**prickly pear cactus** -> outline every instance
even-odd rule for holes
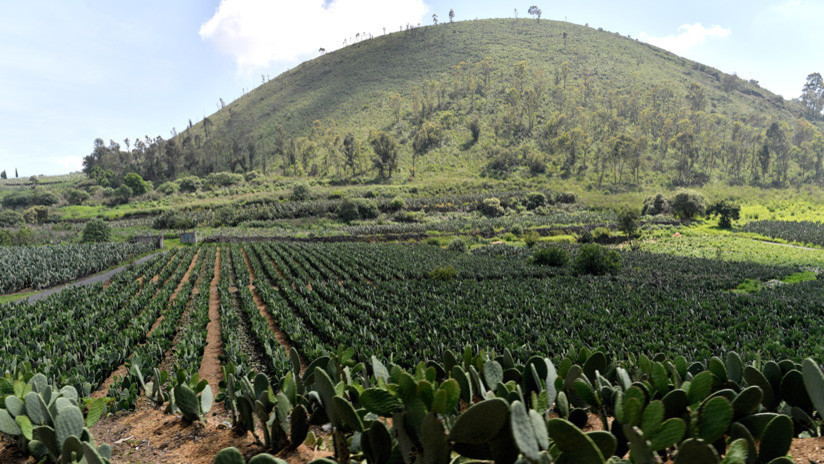
[[[193,390],[184,384],[183,385],[179,385],[174,388],[175,403],[182,413],[184,421],[188,422],[192,422],[201,418],[200,402]]]

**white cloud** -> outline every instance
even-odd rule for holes
[[[401,25],[420,23],[428,8],[421,0],[314,0],[222,0],[215,15],[201,26],[200,33],[201,38],[211,42],[222,52],[232,57],[241,71],[250,71],[266,67],[274,63],[292,62],[316,53],[321,47],[329,51],[343,47],[343,39],[350,39],[357,34],[369,33],[375,35],[382,33],[385,26],[387,33],[397,31]]]
[[[663,37],[653,37],[643,31],[639,36],[640,40],[657,46],[682,56],[686,54],[694,47],[704,44],[707,39],[718,38],[725,38],[731,35],[731,31],[718,25],[715,25],[708,28],[699,23],[685,24],[680,26],[675,34],[668,35]]]

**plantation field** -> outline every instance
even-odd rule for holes
[[[499,243],[463,253],[428,244],[310,243],[268,242],[207,244],[177,248],[118,274],[109,283],[69,289],[31,305],[15,303],[0,306],[0,369],[26,380],[34,370],[56,385],[70,386],[82,397],[98,398],[107,412],[138,410],[134,420],[158,422],[159,405],[192,421],[206,414],[215,396],[224,404],[205,422],[213,439],[204,442],[207,463],[221,447],[233,445],[259,450],[245,435],[254,425],[242,425],[246,396],[270,390],[297,421],[308,407],[315,425],[333,421],[337,462],[349,462],[339,443],[349,443],[359,461],[367,451],[353,441],[352,430],[333,416],[321,416],[309,393],[329,394],[318,371],[326,372],[339,387],[330,393],[366,412],[392,418],[392,414],[352,392],[388,388],[387,395],[402,395],[387,384],[401,382],[404,369],[448,393],[447,406],[426,405],[444,415],[444,424],[458,430],[459,404],[503,398],[515,409],[521,395],[534,395],[529,403],[530,414],[556,412],[573,427],[584,427],[588,420],[606,423],[618,394],[634,395],[632,388],[650,388],[647,408],[675,388],[701,400],[688,406],[695,413],[727,384],[737,392],[747,385],[771,391],[759,408],[762,420],[780,420],[784,404],[799,404],[795,435],[815,433],[813,403],[795,403],[788,390],[758,376],[775,374],[766,359],[780,360],[787,384],[801,385],[801,359],[821,355],[824,318],[820,303],[822,283],[810,269],[822,265],[821,252],[728,235],[664,235],[619,251],[623,267],[614,275],[579,275],[571,265],[554,267],[533,263],[533,249]],[[133,457],[133,447],[116,445],[114,463],[166,462]],[[729,382],[689,388],[721,375],[717,355],[725,359]],[[204,404],[193,410],[183,402],[183,384]],[[677,437],[708,433],[686,428],[672,438],[679,451],[690,446]],[[626,454],[621,433],[612,429],[617,449],[605,448],[602,453]],[[666,419],[688,423],[689,412],[667,412]],[[318,447],[299,440],[301,453],[317,456]],[[671,369],[670,386],[660,379],[659,364]],[[265,449],[276,452],[283,447],[267,434]],[[575,261],[580,246],[560,245]],[[588,395],[577,382],[602,386]],[[233,431],[215,429],[219,422],[235,424]],[[474,454],[456,441],[453,452]],[[751,285],[776,279],[788,282],[780,285]],[[94,433],[111,434],[106,421]],[[382,363],[392,367],[386,378],[380,375]],[[395,414],[416,414],[409,404]],[[763,425],[751,429],[755,436],[763,434]],[[732,452],[716,442],[720,454]],[[778,453],[790,440],[782,437]]]
[[[601,347],[611,355],[634,353],[681,355],[698,361],[723,350],[736,350],[745,358],[761,357],[798,359],[817,353],[824,328],[824,314],[817,313],[823,281],[815,280],[744,295],[731,291],[747,280],[766,281],[786,277],[806,267],[821,264],[820,252],[753,242],[731,249],[732,239],[682,237],[643,243],[642,251],[622,252],[623,270],[615,276],[578,276],[569,269],[531,264],[529,249],[500,245],[465,254],[421,244],[299,244],[272,243],[206,245],[179,249],[119,275],[105,290],[98,286],[69,290],[34,305],[14,304],[4,305],[2,322],[5,334],[18,333],[20,337],[4,337],[0,368],[13,370],[15,363],[27,361],[62,382],[93,391],[127,360],[149,378],[158,365],[198,373],[208,332],[210,287],[213,279],[218,292],[224,356],[237,366],[270,373],[275,380],[290,366],[276,334],[288,340],[308,362],[341,346],[353,347],[358,357],[378,356],[411,367],[421,360],[441,358],[448,349],[459,353],[466,345],[525,357],[534,352],[558,354],[585,346]],[[436,267],[454,267],[454,277],[442,280],[430,277]],[[56,335],[48,329],[55,326],[67,329]],[[577,246],[568,246],[574,257]],[[723,246],[721,259],[714,255]]]

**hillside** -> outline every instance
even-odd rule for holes
[[[398,163],[384,162],[390,173],[443,176],[507,175],[517,171],[609,184],[644,183],[702,184],[713,177],[733,183],[779,184],[820,179],[824,143],[820,127],[798,118],[802,108],[752,83],[621,35],[563,22],[503,19],[460,22],[413,29],[365,40],[304,63],[253,90],[178,135],[172,144],[160,141],[129,153],[131,163],[124,163],[121,153],[96,164],[111,168],[129,166],[154,181],[171,179],[183,173],[203,174],[223,170],[246,171],[276,167],[281,174],[344,178],[375,176],[370,133],[386,130],[398,144]],[[107,159],[105,146],[97,158]],[[778,122],[767,138],[767,128]]]

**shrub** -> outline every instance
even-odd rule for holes
[[[243,175],[224,171],[222,172],[215,172],[208,175],[205,182],[212,188],[220,187],[224,187],[241,183],[244,181]]]
[[[81,190],[73,189],[68,189],[65,194],[66,201],[71,205],[80,205],[84,202],[89,199],[90,195],[86,192]]]
[[[24,216],[16,211],[7,209],[2,209],[4,210],[0,210],[0,227],[13,227],[24,223]]]
[[[453,280],[457,273],[455,268],[450,265],[445,266],[439,266],[434,268],[429,274],[429,278],[433,280],[448,281]]]
[[[178,179],[177,181],[180,191],[185,192],[194,192],[198,191],[201,187],[203,182],[202,179],[196,176],[189,176]]]
[[[669,200],[662,194],[659,193],[654,196],[648,197],[645,201],[641,213],[643,215],[653,215],[668,214],[672,212],[672,208]]]
[[[380,213],[377,205],[374,201],[366,200],[361,198],[351,199],[347,198],[342,201],[338,208],[338,218],[344,221],[349,222],[359,219],[372,219],[377,217]]]
[[[176,194],[179,190],[178,184],[173,182],[163,182],[156,190],[159,192],[168,195]]]
[[[528,247],[532,247],[537,244],[540,239],[540,235],[537,231],[533,230],[527,230],[523,236],[523,240]]]
[[[555,246],[538,249],[533,255],[533,262],[536,264],[557,267],[565,266],[569,261],[569,255],[567,251],[561,248],[553,247]]]
[[[311,192],[310,187],[306,184],[301,183],[294,186],[291,194],[290,199],[294,201],[302,201],[306,200],[310,198]]]
[[[156,217],[153,222],[152,228],[157,229],[190,229],[196,227],[197,223],[193,218],[185,216],[183,213],[176,211],[168,210],[163,212],[160,216]]]
[[[405,201],[402,197],[398,196],[396,196],[390,201],[389,205],[389,209],[392,211],[398,211],[404,208],[405,206]]]
[[[635,236],[637,232],[639,224],[640,216],[639,212],[633,209],[625,209],[619,213],[618,218],[619,230],[625,233],[629,237],[631,238]]]
[[[27,209],[23,212],[23,216],[26,223],[33,224],[39,224],[45,222],[48,218],[49,210],[47,206],[36,205],[38,206],[33,206]]]
[[[11,192],[3,198],[2,205],[7,208],[22,208],[35,205],[50,206],[55,204],[59,201],[57,195],[47,190],[37,189],[35,190],[23,190]]]
[[[129,173],[124,176],[124,180],[123,185],[128,186],[131,190],[132,194],[138,196],[143,194],[147,192],[148,188],[148,184],[139,174],[135,173]]]
[[[591,233],[594,240],[600,240],[605,238],[609,238],[610,234],[610,230],[608,228],[604,227],[595,227],[597,228],[593,229]]]
[[[677,218],[690,220],[705,213],[706,205],[705,198],[699,192],[688,190],[684,190],[677,193],[673,199],[672,204],[672,211]]]
[[[493,197],[491,198],[487,198],[483,200],[479,208],[482,213],[483,214],[489,217],[498,217],[503,215],[505,211],[501,204],[500,199]]]
[[[520,237],[524,232],[523,226],[519,224],[515,224],[510,228],[510,232],[515,235]]]
[[[81,241],[85,243],[98,242],[108,242],[111,238],[111,229],[109,225],[99,218],[95,218],[87,222],[82,233]]]
[[[591,231],[587,230],[584,230],[579,236],[577,240],[580,243],[584,244],[588,243],[592,243],[594,241],[594,237]]]
[[[621,258],[617,251],[608,249],[598,244],[583,244],[574,260],[574,268],[577,274],[585,274],[598,275],[613,274],[619,272],[622,266]]]
[[[476,116],[471,119],[469,126],[470,131],[472,136],[473,143],[478,141],[481,133],[481,128],[479,120],[477,116]]]
[[[566,204],[574,204],[577,200],[576,194],[563,192],[557,194],[555,198],[555,203]]]
[[[455,251],[461,253],[466,253],[468,250],[468,246],[465,240],[459,237],[455,237],[447,246],[448,250]]]
[[[513,233],[511,232],[507,232],[502,238],[502,240],[506,242],[512,242],[517,241],[518,237]]]
[[[532,192],[527,195],[526,201],[526,205],[527,209],[532,210],[543,206],[547,204],[547,200],[546,195],[541,192]]]
[[[117,188],[114,192],[113,197],[115,201],[122,204],[127,203],[134,193],[128,185],[124,184]]]

